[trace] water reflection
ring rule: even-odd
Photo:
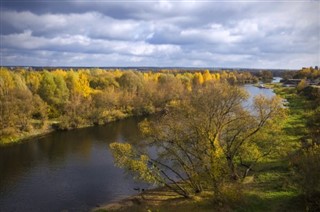
[[[138,117],[129,119],[109,124],[110,125],[63,132],[54,132],[42,138],[34,139],[31,141],[15,145],[0,148],[0,208],[4,211],[59,211],[65,209],[77,211],[81,210],[85,211],[97,204],[134,193],[133,188],[135,184],[130,177],[126,177],[121,170],[113,166],[113,160],[107,148],[109,143],[120,140],[123,141],[133,142],[141,139],[141,135],[136,124],[141,120]]]

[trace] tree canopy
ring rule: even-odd
[[[193,194],[201,192],[205,188],[209,188],[219,195],[221,185],[226,181],[231,180],[237,181],[243,179],[259,159],[268,155],[272,149],[258,148],[264,146],[275,147],[276,142],[267,138],[270,129],[277,129],[272,126],[284,116],[284,110],[280,100],[276,97],[269,99],[263,96],[258,96],[250,109],[243,106],[248,96],[242,88],[225,83],[212,83],[197,89],[177,101],[171,102],[167,107],[166,114],[153,121],[145,121],[140,124],[141,130],[147,138],[135,146],[129,144],[115,143],[110,145],[117,165],[134,174],[137,179],[166,186],[181,195],[187,197]],[[258,137],[265,137],[263,143]],[[156,150],[151,155],[150,149]]]

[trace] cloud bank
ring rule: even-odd
[[[111,1],[45,1],[36,0],[25,2],[13,1],[3,1],[1,9],[1,65],[46,66],[152,66],[205,67],[236,67],[259,68],[289,68],[296,69],[305,66],[320,65],[320,1],[295,1],[291,2],[265,1],[261,2],[253,1],[231,1],[227,2],[211,1]]]

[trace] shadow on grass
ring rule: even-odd
[[[235,211],[244,212],[244,211],[248,212],[250,211],[254,212],[263,211],[277,211],[281,212],[286,211],[290,212],[293,211],[293,212],[298,211],[304,211],[304,203],[303,198],[299,196],[294,192],[278,191],[280,192],[272,192],[256,193],[252,193],[246,194],[245,200],[245,204],[237,208],[235,208]]]

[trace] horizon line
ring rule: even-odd
[[[190,70],[196,69],[200,69],[219,70],[219,69],[226,70],[230,69],[233,70],[237,69],[240,70],[299,70],[299,69],[312,67],[314,66],[307,66],[299,68],[258,68],[238,67],[210,67],[202,66],[204,67],[198,66],[200,67],[192,66],[67,66],[55,66],[49,65],[45,66],[37,65],[1,65],[0,67],[8,67],[13,68],[13,67],[34,68],[91,68],[89,69],[96,68],[101,68],[108,69],[106,68],[115,69],[192,69]]]

